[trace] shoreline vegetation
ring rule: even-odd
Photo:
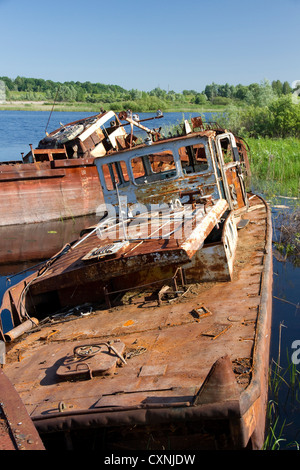
[[[253,83],[249,85],[222,85],[214,83],[207,85],[203,91],[199,92],[195,90],[183,90],[180,94],[171,90],[166,91],[158,87],[148,92],[135,89],[127,90],[117,85],[107,85],[99,83],[81,82],[66,82],[62,83],[49,80],[22,77],[18,76],[14,80],[7,77],[0,77],[0,110],[57,111],[75,111],[99,113],[103,110],[111,110],[118,112],[130,109],[133,113],[156,112],[159,108],[163,113],[170,112],[179,112],[183,113],[193,112],[201,114],[210,112],[214,114],[214,120],[223,127],[242,137],[253,137],[284,138],[289,137],[300,138],[300,81],[296,81],[296,88],[292,89],[288,83],[275,80],[271,83],[266,79],[259,83]]]
[[[41,101],[11,100],[4,103],[0,103],[0,110],[3,111],[7,110],[20,111],[51,111],[54,104],[54,111],[63,112],[93,112],[97,113],[100,112],[100,108],[107,110],[114,108],[114,111],[119,112],[129,108],[120,104],[119,108],[110,105],[110,103],[97,103],[75,102],[65,102],[53,103],[46,101]],[[187,103],[183,105],[172,106],[164,107],[163,112],[199,112],[199,114],[210,112],[222,112],[226,109],[224,105],[214,105],[210,103],[201,106],[191,103]],[[156,112],[157,108],[150,109],[146,111],[143,111],[139,108],[134,107],[135,112]],[[129,104],[126,101],[125,104]]]
[[[239,107],[247,105],[262,106],[266,105],[269,101],[279,97],[290,96],[294,91],[287,81],[273,80],[271,84],[266,78],[259,84],[242,85],[218,84],[214,83],[207,85],[201,92],[194,90],[185,90],[178,92],[169,89],[167,91],[157,87],[150,91],[143,91],[136,89],[127,90],[120,86],[98,83],[71,81],[62,83],[42,79],[17,76],[14,80],[3,75],[0,79],[0,110],[10,109],[19,110],[24,108],[30,110],[47,110],[55,104],[55,109],[65,111],[97,111],[101,108],[115,111],[134,110],[134,112],[153,112],[160,108],[163,112],[190,111],[221,111],[225,108],[232,105]],[[1,104],[1,100],[7,102]]]

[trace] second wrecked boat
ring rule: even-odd
[[[168,442],[174,448],[260,448],[263,442],[270,332],[272,269],[270,212],[262,198],[246,193],[243,179],[248,165],[246,150],[241,141],[222,129],[205,127],[200,119],[192,119],[192,129],[186,121],[184,135],[149,142],[96,160],[105,203],[103,220],[95,227],[88,228],[80,239],[67,245],[41,269],[6,291],[1,308],[2,339],[7,345],[5,372],[20,395],[46,447],[105,442],[105,449],[165,448]]]
[[[96,157],[107,155],[124,148],[129,147],[132,139],[132,126],[151,131],[135,120],[126,115],[126,120],[122,123],[114,111],[104,111],[99,114],[68,123],[53,131],[42,138],[35,149],[30,143],[30,151],[19,161],[0,162],[0,194],[2,202],[0,210],[0,226],[17,225],[73,218],[91,214],[96,214],[99,204],[103,203],[103,198],[97,170],[94,163]],[[123,125],[131,125],[131,130],[128,134]],[[160,113],[154,119],[162,117]]]

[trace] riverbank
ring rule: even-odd
[[[299,205],[300,189],[300,139],[296,138],[289,137],[285,138],[245,138],[250,148],[250,163],[252,175],[252,185],[270,198],[283,196],[297,198]]]
[[[117,112],[122,111],[126,108],[127,102],[120,102],[119,109],[116,109],[116,103],[113,103],[113,106],[109,103],[65,102],[59,102],[54,105],[54,110],[60,112],[98,112],[102,108],[106,110],[112,109]],[[6,110],[21,111],[51,111],[53,107],[53,103],[46,101],[8,101],[4,103],[0,103],[0,110],[2,111]],[[207,112],[222,112],[225,108],[225,106],[208,104],[204,105],[194,105],[190,104],[182,105],[182,103],[177,103],[172,106],[163,109],[163,112],[199,112],[199,114]],[[144,112],[144,110],[135,108],[133,112]],[[158,109],[150,109],[146,112],[156,112]]]

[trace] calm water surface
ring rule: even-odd
[[[270,359],[277,361],[279,341],[279,325],[283,322],[284,326],[281,330],[281,365],[286,368],[291,360],[293,341],[300,340],[300,311],[299,307],[300,277],[300,268],[296,268],[288,261],[280,262],[273,256],[273,269],[274,273],[273,286],[273,311]],[[49,112],[37,111],[0,111],[0,161],[19,160],[22,152],[28,153],[30,143],[35,147],[44,136],[49,117]],[[75,224],[74,221],[53,222],[34,230],[31,234],[27,226],[25,234],[25,229],[19,226],[8,231],[4,227],[0,232],[0,258],[2,249],[6,249],[11,244],[12,251],[17,252],[15,243],[20,243],[19,251],[26,250],[26,243],[35,237],[37,244],[44,238],[43,243],[53,246],[53,254],[58,251],[56,246],[61,246],[72,239],[76,239],[84,226],[89,225],[94,221],[83,219]],[[284,434],[286,441],[282,443],[281,449],[296,439],[300,442],[299,430],[300,426],[300,402],[297,396],[286,398],[286,393],[283,387],[279,397],[281,401],[280,423],[286,422]],[[16,273],[38,262],[38,255],[30,262],[17,263],[19,254],[15,252],[17,259],[8,265],[0,262],[0,299],[8,286],[22,279],[25,274],[20,274],[9,281],[7,277],[12,273]],[[53,112],[48,127],[48,132],[60,127],[61,123],[65,124],[72,121],[95,114],[96,113],[70,112]],[[162,119],[144,123],[150,127],[167,127],[182,121],[183,113],[166,113]],[[140,120],[154,115],[147,113],[140,113]],[[185,113],[184,117],[189,118],[198,114],[196,113]],[[210,119],[210,115],[206,115],[207,119]],[[276,210],[272,209],[274,216]],[[288,203],[285,199],[284,204]]]

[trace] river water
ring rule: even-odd
[[[20,272],[31,267],[40,261],[33,252],[30,256],[32,261],[25,260],[34,239],[39,252],[41,247],[47,247],[45,254],[46,259],[57,252],[63,244],[77,238],[81,229],[96,222],[96,217],[90,216],[68,221],[50,222],[46,224],[34,224],[34,231],[30,226],[8,228],[0,227],[0,302],[6,288],[22,279],[26,275]],[[289,381],[289,374],[295,340],[300,342],[300,301],[299,297],[300,287],[300,269],[287,260],[281,262],[273,255],[273,309],[270,356],[270,366],[274,367],[274,361],[278,362],[279,345],[280,343],[280,367],[285,381]],[[49,132],[69,122],[95,114],[80,112],[53,112],[49,121],[50,113],[45,111],[0,111],[0,161],[20,160],[22,151],[25,155],[30,150],[29,143],[36,147],[38,143],[45,135],[45,129]],[[300,397],[298,397],[299,385],[293,390],[282,381],[279,391],[279,395],[275,397],[270,395],[270,399],[277,401],[276,409],[279,409],[279,420],[274,433],[280,434],[281,427],[284,423],[283,434],[281,436],[280,449],[288,448],[293,441],[300,442]],[[165,113],[164,117],[158,120],[145,122],[146,126],[167,128],[182,121],[183,116],[187,119],[198,114],[194,113]],[[274,240],[277,236],[276,229],[276,217],[279,209],[272,207]],[[1,262],[1,252],[11,252],[11,259],[8,265]],[[147,113],[139,113],[140,119],[144,119],[154,115]],[[290,201],[277,199],[276,204],[288,205]],[[206,120],[213,120],[213,116],[207,113]]]

